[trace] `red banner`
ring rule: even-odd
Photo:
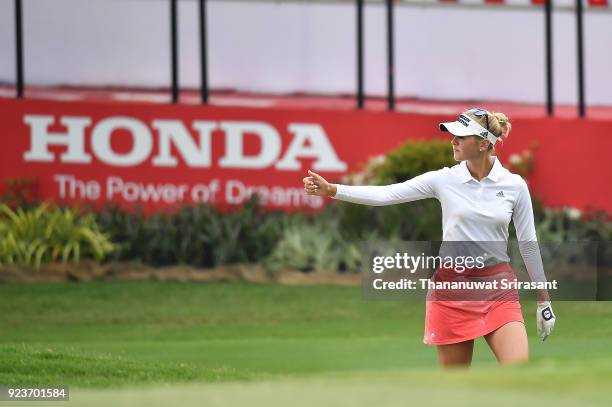
[[[441,116],[377,112],[236,108],[205,106],[103,103],[75,103],[1,99],[3,148],[0,153],[0,179],[34,177],[38,180],[38,196],[68,203],[85,202],[98,207],[109,201],[125,207],[142,206],[146,213],[201,202],[222,206],[243,204],[253,193],[258,193],[268,208],[291,210],[318,209],[327,202],[323,199],[302,193],[302,179],[309,167],[334,181],[347,172],[359,170],[369,157],[386,152],[409,139],[450,139],[437,130],[439,121],[451,119]],[[515,118],[513,132],[499,152],[502,161],[511,154],[529,147],[536,139],[539,143],[534,173],[530,181],[531,190],[550,205],[607,210],[612,213],[612,199],[608,194],[612,173],[608,153],[612,151],[611,122],[595,121]]]

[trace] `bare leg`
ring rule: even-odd
[[[489,334],[485,336],[486,341],[494,353],[497,359],[501,365],[505,365],[528,362],[528,343],[527,336],[524,324],[518,321],[513,321],[506,324]]]
[[[472,360],[474,341],[472,340],[462,342],[448,345],[437,345],[440,366],[444,367],[469,367]]]

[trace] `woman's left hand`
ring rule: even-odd
[[[552,333],[556,320],[556,316],[554,315],[550,301],[544,301],[542,302],[538,302],[537,307],[536,315],[537,325],[537,332],[538,336],[544,341]]]

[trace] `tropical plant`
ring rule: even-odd
[[[93,214],[81,214],[77,208],[69,208],[61,209],[55,206],[43,204],[31,209],[18,208],[14,210],[4,204],[0,204],[0,264],[11,264],[32,265],[39,268],[42,263],[62,260],[64,263],[70,260],[77,262],[83,258],[92,258],[99,261],[115,249],[108,236],[100,231]]]
[[[282,268],[295,269],[303,271],[357,271],[361,263],[361,253],[359,242],[347,240],[341,234],[338,219],[323,215],[319,217],[304,217],[294,216],[284,221],[280,238],[273,251],[264,261],[264,265],[269,269],[275,271]]]
[[[139,261],[155,266],[160,266],[179,263],[200,267],[211,267],[233,263],[256,262],[268,256],[276,244],[282,232],[283,220],[291,214],[265,212],[259,205],[257,199],[253,198],[236,210],[223,212],[209,205],[186,206],[173,214],[158,213],[145,218],[140,210],[133,213],[116,208],[106,208],[98,214],[98,221],[105,231],[109,233],[119,249],[112,255],[114,260],[132,260]]]
[[[380,185],[405,181],[426,172],[453,166],[457,163],[453,158],[451,144],[446,141],[435,140],[425,141],[418,141],[410,140],[387,154],[371,158],[362,171],[356,173],[343,178],[343,182],[351,184],[375,184]]]

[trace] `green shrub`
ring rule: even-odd
[[[0,264],[10,264],[33,265],[37,268],[43,263],[61,260],[65,262],[71,260],[77,262],[82,258],[91,258],[100,260],[113,251],[114,247],[107,235],[101,232],[93,214],[82,214],[75,208],[62,209],[44,204],[31,209],[20,208],[13,210],[4,204],[0,204]]]
[[[295,269],[303,271],[357,271],[361,263],[361,254],[358,242],[352,242],[344,239],[340,232],[338,221],[325,216],[305,218],[294,216],[283,222],[282,235],[269,257],[265,259],[264,264],[270,269],[274,271],[282,268]]]
[[[255,197],[239,209],[224,213],[211,206],[203,205],[182,207],[176,214],[167,214],[159,213],[147,218],[139,211],[132,213],[115,208],[106,208],[98,214],[98,221],[118,245],[118,249],[113,256],[113,260],[133,260],[156,266],[175,264],[186,264],[198,267],[211,267],[233,263],[256,262],[263,259],[271,253],[282,232],[282,219],[291,215],[265,212],[259,205]]]
[[[565,264],[577,262],[584,262],[588,253],[581,252],[584,248],[584,242],[596,242],[594,246],[589,246],[597,251],[597,259],[591,259],[601,267],[610,267],[612,263],[612,225],[607,214],[602,212],[584,214],[576,208],[563,208],[557,209],[539,208],[534,210],[536,231],[539,241],[544,243],[540,245],[543,259],[551,264]],[[571,242],[579,242],[573,246]]]
[[[431,140],[433,141],[409,141],[398,148],[388,153],[382,161],[371,170],[373,175],[371,182],[378,185],[391,183],[402,182],[429,171],[436,170],[446,167],[452,167],[458,163],[453,159],[452,146],[448,141]]]
[[[439,202],[434,200],[423,200],[404,204],[377,207],[339,202],[335,206],[339,207],[340,228],[351,239],[362,239],[373,230],[377,231],[383,239],[398,235],[401,239],[412,241],[421,240],[442,240],[441,210]],[[452,154],[452,148],[449,142],[434,140],[432,141],[409,141],[385,155],[372,158],[361,172],[344,177],[343,182],[354,184],[385,185],[405,181],[423,173],[445,167],[451,167],[456,164]]]
[[[282,232],[281,220],[288,215],[281,213],[266,213],[259,205],[257,198],[253,198],[238,210],[222,213],[208,206],[186,207],[182,209],[174,219],[175,227],[181,232],[177,239],[178,258],[180,262],[205,266],[214,266],[235,263],[256,262],[267,256],[272,250]],[[200,260],[194,262],[194,257]]]
[[[343,202],[336,204],[339,208],[338,215],[340,221],[339,226],[345,236],[349,239],[363,240],[375,229],[381,238],[388,238],[396,236],[406,241],[433,240],[442,240],[442,227],[440,203],[436,200],[423,200],[410,203],[377,207],[347,203]]]

